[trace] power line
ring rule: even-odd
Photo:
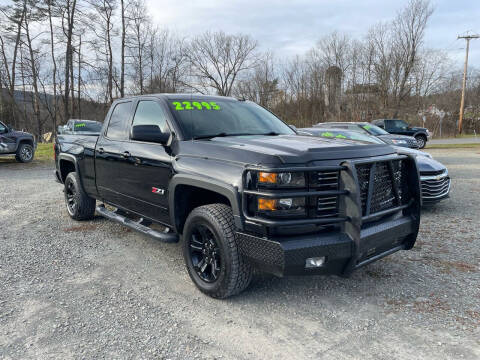
[[[461,98],[460,110],[458,126],[458,131],[460,135],[462,131],[463,114],[464,110],[464,101],[466,84],[467,70],[468,63],[469,45],[470,40],[480,38],[480,35],[466,35],[462,36],[458,36],[457,39],[465,39],[466,41],[466,53],[464,67]]]

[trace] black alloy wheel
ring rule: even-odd
[[[67,210],[72,217],[75,213],[76,209],[76,193],[77,193],[74,182],[68,181],[65,187],[65,198],[66,202]]]
[[[71,171],[66,177],[64,183],[64,188],[65,202],[68,213],[70,217],[76,220],[88,220],[94,218],[95,206],[96,202],[94,198],[89,197],[85,192],[81,186],[80,182],[76,173]]]
[[[225,204],[217,203],[197,207],[191,211],[186,220],[183,230],[183,253],[187,270],[190,277],[199,290],[213,298],[222,299],[238,294],[246,288],[252,279],[252,266],[242,254],[238,245],[239,240],[233,217],[232,208]]]
[[[212,283],[218,280],[222,264],[221,253],[218,244],[212,231],[206,226],[202,224],[198,224],[193,230],[189,240],[189,253],[193,267],[200,279],[208,283]]]

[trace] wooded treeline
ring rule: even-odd
[[[461,81],[461,64],[453,64],[445,51],[426,48],[423,39],[433,9],[428,0],[412,0],[398,12],[394,20],[373,25],[361,40],[336,31],[319,37],[319,41],[307,53],[282,61],[271,51],[262,51],[258,42],[249,35],[207,31],[196,36],[186,37],[154,24],[143,0],[11,0],[10,4],[0,8],[0,119],[18,129],[26,129],[39,136],[72,118],[102,120],[110,104],[115,98],[129,95],[168,92],[212,93],[250,99],[273,111],[286,121],[301,127],[329,120],[356,121],[387,117],[400,117],[420,126],[424,115],[428,127],[437,132],[439,120],[443,118],[443,135],[453,134],[458,116]],[[480,121],[480,74],[470,70],[465,114],[467,131],[471,131]]]

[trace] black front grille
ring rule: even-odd
[[[406,187],[405,183],[406,179],[404,165],[402,160],[394,160],[357,165],[357,174],[359,182],[361,202],[362,204],[362,215],[365,216],[393,208],[402,205],[405,197]]]
[[[338,188],[339,171],[319,171],[313,173],[310,185],[315,188],[322,191],[327,190],[337,190]]]
[[[315,188],[315,190],[321,191],[338,190],[339,186],[339,171],[321,171],[313,173],[313,177],[311,183],[311,187]],[[338,196],[336,195],[334,196],[327,195],[323,196],[318,196],[316,200],[315,211],[315,217],[325,218],[338,216]]]

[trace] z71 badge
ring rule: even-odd
[[[164,189],[156,188],[157,187],[152,187],[152,193],[163,195],[164,195],[165,191]]]

